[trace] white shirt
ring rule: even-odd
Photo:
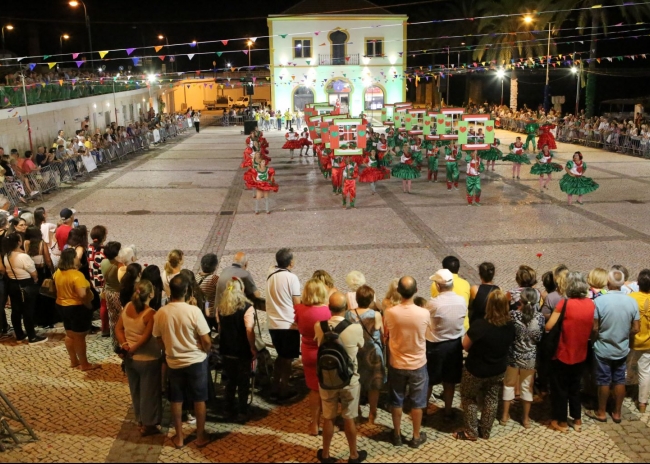
[[[210,329],[201,311],[198,307],[181,302],[172,302],[161,308],[154,317],[153,336],[162,338],[165,348],[165,353],[168,366],[173,369],[178,369],[202,362],[206,359],[207,355],[200,347],[199,337],[210,333]]]
[[[276,268],[272,272],[267,280],[266,299],[266,306],[269,325],[269,329],[289,329],[295,320],[294,314],[293,297],[301,297],[301,288],[299,280],[296,275],[285,269]]]
[[[446,291],[441,293],[436,298],[431,298],[427,306],[431,315],[431,319],[432,337],[427,337],[427,341],[435,343],[446,341],[455,340],[463,336],[465,331],[464,326],[464,322],[468,312],[468,308],[464,297],[458,295],[452,291]]]
[[[31,257],[25,253],[20,252],[11,254],[11,262],[8,261],[7,256],[4,257],[4,265],[9,278],[18,280],[31,279],[30,273],[36,272],[35,264]]]
[[[44,242],[48,244],[50,243],[50,238],[55,231],[56,231],[56,227],[54,224],[50,223],[42,223],[41,226],[41,231],[43,239]]]

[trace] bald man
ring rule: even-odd
[[[247,270],[248,260],[246,254],[242,252],[237,252],[234,257],[232,265],[224,269],[220,274],[216,289],[215,298],[215,307],[218,308],[221,297],[227,285],[232,279],[234,277],[240,278],[243,282],[245,287],[245,293],[248,298],[254,301],[255,298],[261,298],[261,293],[257,288],[253,278],[249,271]]]

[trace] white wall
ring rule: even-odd
[[[141,89],[115,93],[115,100],[112,94],[34,105],[28,107],[34,149],[40,145],[50,146],[56,135],[58,130],[64,130],[66,137],[74,135],[75,131],[81,128],[81,124],[85,118],[89,116],[89,127],[94,130],[95,125],[100,128],[106,128],[106,111],[110,122],[116,122],[115,106],[117,106],[117,125],[124,125],[131,122],[129,105],[133,103],[134,113],[134,120],[138,120],[138,108],[148,105],[149,95],[149,89]],[[6,153],[12,148],[16,148],[22,151],[29,149],[29,140],[27,131],[26,112],[24,107],[19,107],[10,112],[3,110],[3,119],[0,119],[0,146],[4,147]],[[24,121],[19,125],[19,115]],[[123,111],[126,106],[126,115]]]
[[[271,68],[273,99],[273,106],[284,111],[293,105],[293,92],[299,85],[305,85],[315,91],[315,102],[326,102],[328,97],[325,91],[328,80],[335,78],[348,79],[354,89],[350,97],[350,114],[357,115],[363,111],[364,89],[370,85],[377,85],[384,89],[384,103],[393,103],[405,100],[406,86],[403,77],[406,55],[406,16],[392,15],[367,16],[363,15],[338,15],[304,17],[269,17],[268,21],[272,53]],[[349,34],[345,55],[359,54],[359,65],[319,66],[319,54],[331,55],[331,45],[327,34],[338,28]],[[293,58],[293,42],[295,38],[312,39],[312,58]],[[383,38],[383,57],[363,58],[366,53],[366,38]],[[278,37],[287,33],[287,38]]]

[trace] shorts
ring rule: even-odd
[[[461,337],[457,339],[434,343],[427,341],[426,344],[427,369],[429,379],[428,384],[430,386],[437,385],[441,383],[454,384],[460,383],[462,375],[463,360],[462,345]]]
[[[627,357],[616,360],[604,359],[594,354],[595,362],[595,375],[596,385],[600,386],[621,385],[626,385],[626,363]]]
[[[428,380],[427,365],[415,370],[406,370],[396,369],[389,365],[388,372],[388,384],[390,395],[390,402],[393,407],[402,408],[406,394],[407,386],[413,408],[420,409],[426,408],[428,400],[427,395]]]
[[[206,402],[208,399],[208,358],[199,363],[192,364],[186,367],[177,369],[168,368],[169,390],[169,400],[173,403],[181,403],[185,400],[192,402]]]
[[[505,375],[503,383],[503,400],[507,401],[511,401],[515,399],[515,391],[518,383],[520,387],[520,396],[523,401],[532,402],[534,398],[534,389],[535,369],[526,369],[508,366]]]
[[[62,318],[64,327],[66,331],[71,331],[77,333],[82,333],[90,331],[92,327],[92,311],[83,305],[67,306],[62,306],[57,304],[56,308]]]
[[[270,329],[269,331],[271,338],[273,344],[279,357],[286,359],[295,359],[300,357],[300,334],[298,330],[290,329]]]
[[[335,420],[338,414],[338,404],[341,403],[341,416],[345,419],[355,419],[358,415],[360,391],[360,383],[356,383],[339,390],[329,390],[319,389],[322,406],[322,414],[324,419],[331,420]]]

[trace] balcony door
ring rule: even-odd
[[[347,33],[343,31],[337,29],[329,33],[328,37],[331,43],[331,65],[342,65],[346,64],[345,58],[346,56],[346,44],[349,37]]]

